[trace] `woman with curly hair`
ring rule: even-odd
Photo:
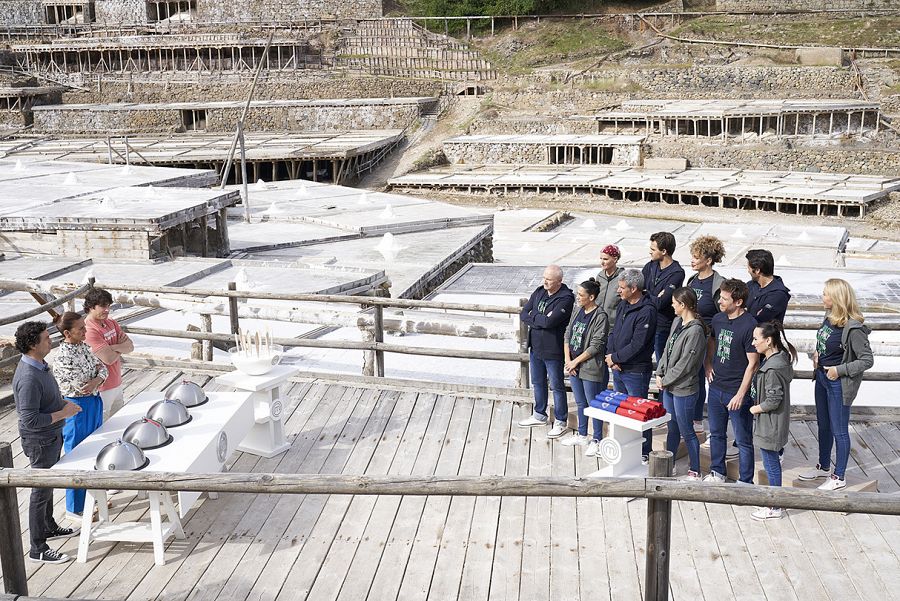
[[[721,240],[713,236],[706,235],[699,237],[692,241],[689,247],[691,255],[691,267],[695,272],[687,281],[685,286],[692,289],[697,297],[697,315],[704,323],[709,331],[713,316],[719,312],[718,299],[720,287],[725,278],[713,269],[714,265],[721,262],[725,256],[725,247]],[[697,375],[699,388],[693,418],[693,427],[696,433],[703,432],[703,415],[706,398],[706,379],[702,365]]]

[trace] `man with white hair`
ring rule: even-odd
[[[542,285],[535,290],[522,310],[520,316],[521,321],[528,326],[529,367],[535,402],[533,415],[519,422],[520,427],[529,427],[546,425],[548,421],[547,409],[548,401],[548,381],[554,397],[554,425],[548,433],[548,438],[558,438],[567,432],[568,410],[564,371],[564,334],[570,318],[574,303],[574,294],[563,282],[563,271],[558,265],[549,265],[544,269]]]

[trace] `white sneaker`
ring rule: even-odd
[[[846,481],[840,478],[835,475],[831,475],[831,477],[826,480],[826,482],[819,486],[817,490],[828,491],[833,491],[841,489],[846,486]]]
[[[703,448],[710,448],[711,440],[711,436],[708,435],[705,441],[699,445]]]
[[[680,480],[685,481],[701,481],[700,473],[690,470],[689,470],[686,475],[681,477]]]
[[[568,431],[568,429],[564,422],[556,421],[550,430],[547,434],[547,438],[554,439],[561,437]]]
[[[780,508],[763,507],[759,508],[751,514],[751,518],[756,520],[763,521],[770,519],[779,519],[783,517],[783,510]]]
[[[740,454],[739,448],[733,445],[729,445],[726,450],[725,457],[727,459],[731,459],[739,457],[739,452]]]
[[[568,436],[561,440],[560,443],[565,446],[584,446],[589,444],[589,438],[585,435],[581,435],[577,433],[574,433],[570,436]]]
[[[711,471],[702,479],[703,482],[724,483],[726,478],[724,476],[713,471]]]
[[[592,439],[587,445],[586,449],[584,453],[585,456],[590,457],[599,456],[599,441]]]
[[[649,455],[642,455],[641,459],[642,463],[642,465],[646,466],[649,465]]]
[[[705,431],[704,430],[703,422],[701,421],[694,421],[693,424],[694,433],[701,434]]]
[[[546,420],[540,420],[533,415],[518,422],[519,427],[530,427],[541,426],[548,425]]]
[[[802,472],[798,474],[798,479],[805,481],[809,481],[814,480],[821,478],[826,478],[830,476],[831,472],[822,468],[818,463],[815,467],[809,470]]]

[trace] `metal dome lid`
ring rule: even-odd
[[[191,416],[188,410],[180,401],[172,399],[164,399],[151,406],[145,417],[160,423],[167,428],[176,427],[187,423],[191,420]]]
[[[160,422],[144,417],[139,420],[134,422],[127,427],[122,438],[125,442],[129,442],[144,450],[159,448],[168,444],[174,439],[167,431],[165,426]]]
[[[108,444],[99,452],[95,462],[95,469],[104,471],[109,470],[125,470],[132,471],[142,469],[148,465],[150,461],[146,457],[141,449],[135,445],[119,438],[118,440],[112,443]]]
[[[208,398],[204,390],[197,384],[189,380],[182,380],[181,382],[173,384],[166,390],[165,397],[167,399],[180,401],[187,408],[195,407],[203,404],[207,402]]]

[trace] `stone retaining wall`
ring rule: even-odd
[[[597,125],[595,120],[591,119],[544,118],[540,117],[507,119],[499,118],[495,115],[484,115],[477,118],[469,125],[468,133],[472,135],[499,134],[503,135],[516,134],[533,134],[544,135],[577,134],[589,135],[597,133]]]
[[[0,0],[0,25],[36,25],[44,23],[44,9],[41,0]]]
[[[716,0],[716,11],[738,11],[742,12],[755,11],[823,10],[864,10],[893,9],[897,8],[896,0]]]
[[[482,143],[460,142],[443,142],[443,152],[451,164],[524,164],[545,165],[549,164],[548,155],[548,144],[540,143]],[[613,146],[611,165],[626,166],[639,166],[642,160],[641,145],[631,145]]]
[[[143,0],[95,0],[94,4],[95,10],[95,19],[97,23],[120,24],[126,24],[143,23],[147,22],[146,5]]]

